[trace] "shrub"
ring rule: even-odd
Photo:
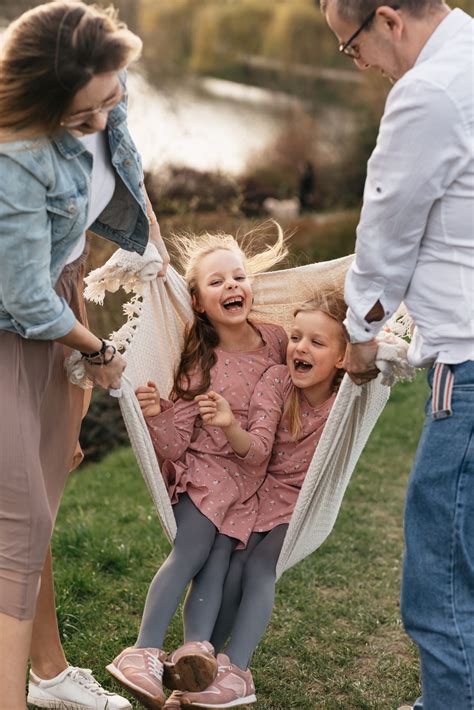
[[[144,40],[144,56],[153,62],[160,77],[175,73],[177,69],[183,70],[188,64],[190,59],[192,42],[192,36],[198,4],[196,0],[175,0],[159,3],[142,0],[139,13],[139,28],[140,34]]]
[[[95,387],[89,410],[83,422],[81,429],[80,440],[86,462],[99,460],[116,448],[129,445],[128,435],[122,417],[118,401],[103,390]]]
[[[242,209],[247,213],[252,214],[260,211],[263,200],[269,196],[282,199],[298,196],[301,177],[308,163],[317,163],[317,148],[316,144],[317,130],[314,120],[308,115],[302,111],[296,111],[284,129],[271,144],[253,156],[239,182],[243,195]]]
[[[360,110],[357,115],[357,125],[355,133],[350,137],[336,165],[328,170],[328,186],[333,189],[328,194],[327,206],[353,207],[359,204],[362,199],[367,172],[367,162],[375,146],[379,125],[379,121],[373,111],[369,108]]]
[[[152,200],[157,206],[158,214],[181,214],[199,211],[224,210],[229,212],[238,211],[241,201],[239,186],[233,178],[225,174],[206,171],[200,171],[185,167],[171,167],[165,176],[161,174],[147,174],[146,179],[147,190]]]
[[[264,52],[266,56],[276,58],[288,65],[296,63],[315,67],[336,65],[341,63],[335,37],[328,27],[324,17],[314,5],[303,3],[285,3],[276,6],[272,21],[269,26],[265,35]],[[347,68],[346,63],[343,68]]]
[[[231,66],[239,62],[239,55],[244,54],[260,54],[263,42],[264,31],[271,18],[273,11],[272,3],[268,0],[244,0],[244,2],[237,3],[230,5],[206,5],[197,16],[194,29],[191,68],[197,71],[204,72],[215,70],[218,66],[220,72],[226,66]]]
[[[354,252],[355,246],[356,229],[359,218],[359,210],[352,210],[314,216],[301,217],[290,224],[293,235],[291,241],[292,253],[296,255],[299,263],[308,263],[325,261],[339,258]]]

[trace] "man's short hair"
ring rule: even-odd
[[[439,8],[444,4],[443,0],[392,0],[388,0],[384,2],[380,0],[321,0],[321,10],[326,13],[327,8],[330,3],[334,4],[340,17],[347,21],[363,22],[366,17],[377,7],[386,5],[388,6],[397,5],[405,10],[413,16],[419,17],[429,13]]]

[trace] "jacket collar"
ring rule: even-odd
[[[70,159],[74,158],[87,150],[84,145],[68,131],[61,131],[63,132],[53,137],[52,140],[63,157]]]

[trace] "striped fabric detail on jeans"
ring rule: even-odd
[[[442,363],[436,363],[434,367],[434,372],[432,390],[432,416],[434,420],[448,418],[452,413],[451,402],[454,379],[454,375],[449,364]]]

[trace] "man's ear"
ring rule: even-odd
[[[377,17],[383,24],[393,35],[395,39],[400,40],[403,31],[404,23],[403,17],[401,15],[398,11],[387,5],[383,5],[377,8],[376,15]]]

